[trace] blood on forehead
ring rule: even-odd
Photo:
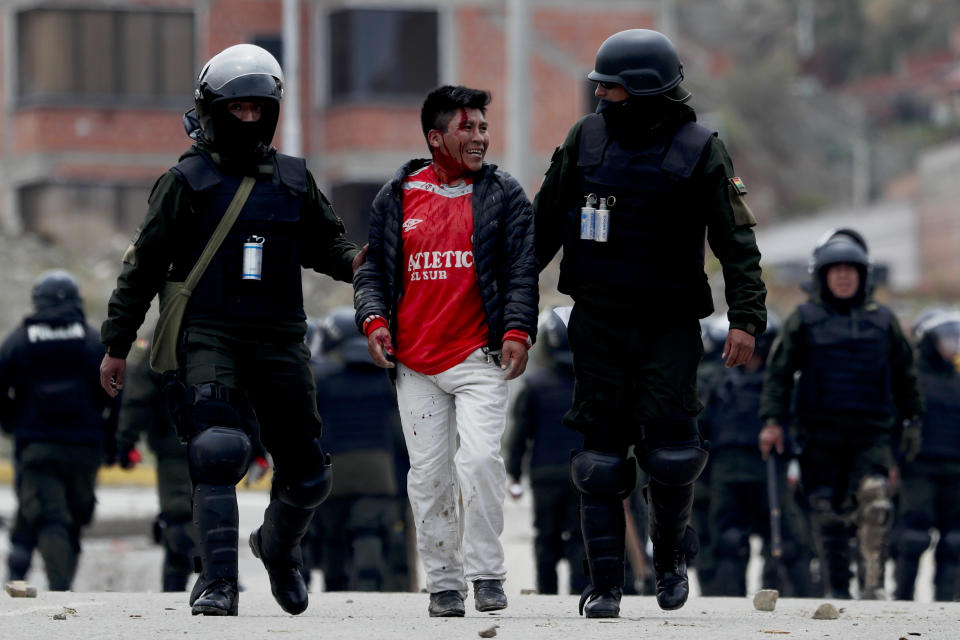
[[[469,117],[465,108],[460,108],[460,120],[458,128],[463,130],[467,125],[469,121]]]

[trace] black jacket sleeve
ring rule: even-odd
[[[393,231],[386,229],[387,213],[389,208],[395,205],[392,184],[388,183],[381,188],[372,205],[369,222],[368,251],[364,263],[353,276],[355,316],[358,328],[362,331],[364,319],[371,315],[379,315],[389,319],[391,301],[388,287],[387,260],[388,247],[385,241],[392,238],[393,242],[398,242]]]

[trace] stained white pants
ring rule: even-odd
[[[411,466],[408,475],[408,494],[416,526],[418,548],[425,572],[427,590],[431,593],[446,590],[456,590],[466,597],[467,583],[480,579],[503,579],[506,573],[501,540],[506,482],[505,465],[500,453],[506,418],[507,385],[499,366],[488,361],[482,350],[477,350],[461,363],[437,375],[424,375],[398,363],[397,390],[399,411]]]

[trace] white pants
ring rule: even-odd
[[[478,349],[461,363],[437,375],[423,375],[398,363],[397,391],[400,416],[411,465],[408,475],[408,493],[416,526],[418,549],[424,568],[429,593],[454,589],[466,597],[467,583],[480,579],[503,579],[505,575],[504,554],[500,538],[503,528],[503,508],[506,486],[505,464],[499,452],[506,419],[507,387],[503,372]]]

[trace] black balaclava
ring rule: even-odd
[[[640,143],[653,137],[662,129],[666,130],[671,124],[675,127],[687,121],[696,120],[696,115],[692,108],[684,104],[670,100],[661,95],[653,96],[629,96],[625,101],[613,102],[603,99],[598,102],[597,113],[603,116],[608,131],[612,137],[625,144]]]

